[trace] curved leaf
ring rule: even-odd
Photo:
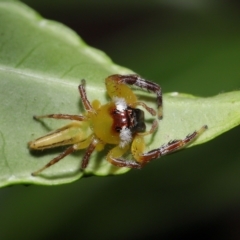
[[[30,153],[27,147],[27,142],[45,134],[49,131],[64,125],[69,121],[45,119],[43,125],[33,120],[31,116],[53,113],[77,114],[83,110],[81,105],[77,87],[83,77],[87,82],[87,92],[90,100],[97,99],[104,103],[108,100],[104,86],[104,78],[114,73],[126,74],[132,71],[113,64],[109,58],[102,52],[89,47],[71,30],[59,23],[43,19],[33,10],[21,3],[13,1],[0,1],[0,97],[1,101],[0,108],[1,113],[0,122],[0,144],[1,148],[0,155],[1,186],[18,183],[30,183],[51,185],[71,182],[83,176],[79,169],[82,151],[73,154],[47,170],[41,176],[32,177],[30,173],[40,168],[64,149],[59,149],[37,153]],[[158,131],[152,137],[145,137],[149,149],[157,147],[173,139],[182,138],[206,123],[210,128],[193,143],[197,144],[211,139],[225,131],[239,124],[240,120],[240,92],[232,92],[209,98],[199,98],[184,94],[164,94],[164,117],[160,124]],[[130,169],[116,168],[107,163],[104,158],[106,151],[93,154],[89,166],[86,170],[87,174],[103,175],[124,173]],[[139,96],[151,106],[155,108],[155,100],[152,94],[136,91]],[[147,115],[149,128],[153,118]]]

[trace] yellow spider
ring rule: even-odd
[[[111,99],[109,103],[102,105],[98,100],[94,100],[91,105],[88,99],[85,89],[85,80],[82,80],[79,86],[79,90],[82,102],[86,112],[82,115],[54,114],[39,116],[35,116],[34,119],[47,118],[64,119],[75,120],[67,125],[33,141],[29,142],[29,149],[40,150],[61,146],[70,145],[66,150],[52,160],[42,168],[32,173],[33,176],[37,175],[45,169],[51,166],[69,154],[77,150],[87,148],[81,164],[81,169],[86,169],[91,155],[94,150],[101,151],[106,144],[116,145],[109,152],[106,157],[107,161],[114,165],[119,167],[140,168],[152,160],[173,152],[182,148],[191,142],[208,127],[205,125],[200,129],[188,135],[183,140],[174,140],[155,149],[148,152],[144,152],[145,148],[144,136],[151,134],[155,131],[158,125],[157,119],[154,121],[150,130],[146,132],[146,126],[144,120],[144,111],[135,107],[140,105],[152,115],[156,116],[156,111],[148,106],[143,102],[139,102],[133,91],[125,84],[134,85],[147,90],[157,95],[158,120],[162,118],[162,93],[159,85],[144,79],[135,74],[129,75],[116,75],[108,76],[105,81],[107,92]],[[134,160],[126,160],[121,158],[130,148]]]

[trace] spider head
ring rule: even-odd
[[[145,132],[146,130],[145,120],[144,115],[144,111],[141,111],[143,110],[137,108],[133,108],[127,105],[126,101],[122,98],[114,98],[115,106],[115,107],[112,112],[113,122],[113,129],[118,132],[120,132],[124,129],[129,129],[130,133],[134,134],[140,132]]]
[[[145,132],[146,128],[146,126],[144,120],[144,113],[142,110],[128,106],[123,98],[116,98],[114,99],[115,103],[115,107],[112,112],[113,123],[113,127],[112,125],[114,131],[119,133],[120,141],[120,146],[123,147],[130,143],[132,140],[132,135],[133,135],[139,132]]]
[[[128,126],[132,133],[145,132],[146,130],[145,120],[144,115],[144,111],[140,110],[142,109],[132,108],[128,107],[126,111],[127,111],[129,119],[130,124]]]

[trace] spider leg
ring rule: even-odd
[[[86,119],[87,118],[81,115],[77,115],[61,114],[49,114],[49,115],[33,116],[34,119],[37,120],[41,118],[47,118],[62,119],[74,120],[78,121],[82,121]]]
[[[152,108],[148,107],[144,102],[138,102],[140,101],[136,102],[133,104],[131,104],[131,107],[137,107],[135,106],[139,105],[146,109],[152,116],[156,116],[156,111]]]
[[[48,114],[50,115],[33,116],[34,119],[37,120],[41,118],[49,118],[60,119],[64,119],[80,121],[86,120],[86,117],[81,115],[77,115],[61,114]],[[86,91],[85,89],[85,85],[86,83],[84,79],[81,82],[81,83],[78,88],[79,88],[79,90],[82,102],[84,106],[87,111],[94,111],[94,110],[87,97]]]
[[[86,82],[83,78],[81,82],[81,83],[78,88],[79,90],[79,91],[83,105],[85,106],[83,107],[87,110],[86,111],[96,112],[95,111],[92,106],[87,97],[87,96],[85,88]]]
[[[154,120],[152,124],[151,129],[148,131],[146,131],[142,133],[137,133],[138,136],[144,136],[154,133],[158,126],[158,121],[156,120]]]
[[[90,157],[93,152],[99,143],[99,140],[95,138],[92,138],[91,136],[91,141],[88,146],[85,153],[83,158],[82,161],[81,166],[81,170],[85,169],[87,166],[89,162]]]
[[[114,165],[118,167],[124,167],[140,169],[142,166],[140,162],[133,160],[128,160],[121,158],[124,153],[129,149],[129,145],[127,145],[127,146],[123,148],[119,146],[117,146],[110,151],[107,156],[107,161]],[[156,120],[155,120],[152,125],[152,126],[150,130],[143,133],[137,133],[137,135],[134,139],[134,142],[135,146],[138,140],[135,139],[141,139],[142,141],[142,146],[140,146],[142,151],[143,152],[145,145],[143,140],[143,136],[145,136],[149,134],[151,134],[157,129],[158,125],[158,121]],[[131,148],[133,156],[135,154],[133,144]],[[139,148],[139,143],[138,146]]]
[[[117,92],[122,84],[135,85],[143,89],[145,89],[156,94],[157,96],[158,117],[160,120],[162,117],[162,92],[161,87],[157,84],[155,83],[142,78],[138,75],[137,74],[123,75],[115,74],[117,75],[112,75],[107,78],[106,81],[106,85],[108,92],[111,97],[114,96],[114,91]],[[130,102],[127,103],[132,103],[137,102],[135,98],[133,102],[132,97],[128,97],[130,101]],[[120,95],[123,94],[122,92]],[[122,96],[117,96],[120,97]]]
[[[34,176],[38,175],[38,174],[47,168],[53,165],[58,162],[66,156],[72,153],[75,149],[74,150],[74,145],[69,147],[66,150],[59,155],[53,159],[42,168],[32,173],[31,175]]]
[[[135,155],[134,155],[136,159],[142,166],[151,161],[165,155],[172,153],[185,147],[191,143],[201,134],[208,128],[206,124],[197,131],[194,131],[194,132],[186,136],[184,139],[180,140],[173,140],[165,144],[158,148],[145,153],[143,153],[145,146],[143,139],[137,139],[138,141],[139,142],[133,143],[135,146]]]
[[[114,147],[108,154],[107,157],[107,161],[114,165],[114,166],[121,167],[137,168],[141,168],[141,165],[137,162],[133,160],[126,160],[122,158],[121,158],[124,153],[126,153],[129,148],[129,145],[128,145],[123,148],[122,148],[119,146]]]
[[[69,147],[64,151],[56,157],[54,158],[42,168],[32,173],[32,176],[36,176],[37,175],[47,168],[55,164],[68,155],[77,150],[87,148],[88,147],[91,142],[92,136],[89,136],[88,138],[84,140]],[[87,154],[86,152],[85,156]],[[89,156],[90,158],[90,155]]]

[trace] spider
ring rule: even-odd
[[[147,163],[162,156],[176,151],[186,146],[198,137],[203,131],[207,129],[206,125],[188,135],[183,140],[173,140],[149,152],[145,152],[145,147],[144,136],[151,134],[157,129],[158,121],[154,120],[150,130],[146,131],[146,127],[144,117],[144,111],[136,107],[140,106],[147,111],[153,116],[158,115],[158,119],[162,119],[162,92],[160,86],[153,82],[146,80],[135,74],[125,75],[114,74],[105,79],[106,89],[111,101],[103,105],[96,99],[90,104],[85,89],[85,80],[82,80],[78,88],[84,108],[87,111],[81,115],[54,114],[38,116],[34,116],[34,119],[49,118],[74,120],[69,124],[33,141],[29,142],[29,149],[40,150],[61,146],[70,145],[65,151],[53,159],[42,168],[32,173],[33,177],[37,175],[47,168],[53,165],[68,155],[77,150],[86,149],[81,165],[81,170],[87,167],[90,157],[94,150],[101,151],[107,143],[115,146],[108,153],[106,157],[107,161],[118,167],[126,167],[140,169]],[[135,85],[156,94],[157,106],[157,112],[153,109],[147,106],[144,102],[138,101],[137,97],[128,85]],[[126,160],[121,157],[129,150],[132,152],[133,160]]]

